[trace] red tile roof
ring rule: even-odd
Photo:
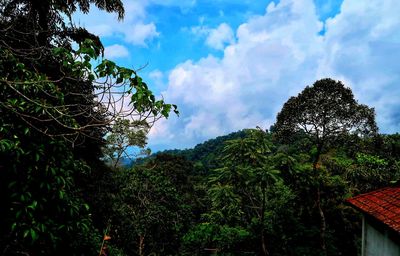
[[[374,217],[388,226],[392,229],[400,233],[400,187],[389,187],[356,196],[347,200],[347,202],[354,206],[356,208],[365,213]]]

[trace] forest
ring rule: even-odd
[[[85,29],[74,24],[71,16],[78,10],[88,14],[92,5],[123,20],[125,14],[121,0],[6,0],[0,2],[0,169],[2,176],[0,183],[0,255],[206,255],[247,255],[294,256],[359,255],[361,244],[361,214],[345,202],[347,198],[387,186],[400,186],[400,134],[379,134],[374,109],[357,101],[349,88],[339,80],[322,78],[287,100],[270,128],[251,127],[206,141],[190,149],[168,150],[151,154],[146,148],[148,132],[159,119],[179,114],[179,107],[155,96],[136,71],[103,58],[104,48],[99,38]],[[141,156],[129,161],[132,146],[140,151]]]

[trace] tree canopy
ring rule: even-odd
[[[375,114],[374,109],[359,103],[355,100],[352,91],[340,82],[329,78],[316,81],[312,86],[307,86],[297,97],[291,97],[284,105],[282,109],[278,114],[276,123],[274,126],[276,137],[283,141],[290,141],[290,139],[302,132],[306,134],[311,140],[315,147],[313,155],[313,175],[316,182],[315,186],[315,203],[318,209],[320,220],[320,240],[322,252],[326,255],[326,218],[321,201],[321,184],[324,182],[318,169],[318,164],[322,151],[328,144],[333,143],[342,138],[347,137],[351,134],[358,136],[366,137],[377,134],[378,129],[375,120]]]
[[[326,142],[331,142],[339,138],[343,135],[351,133],[363,136],[368,136],[372,134],[376,134],[378,130],[375,120],[375,114],[374,109],[359,103],[355,100],[351,89],[344,86],[342,82],[327,78],[316,81],[312,86],[308,86],[298,95],[289,99],[284,105],[281,111],[278,113],[275,128],[276,136],[284,140],[293,137],[293,135],[301,131],[311,136],[316,144],[321,145]]]

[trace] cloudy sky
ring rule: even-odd
[[[126,15],[123,22],[118,22],[116,15],[93,10],[89,15],[76,14],[75,22],[86,27],[92,32],[100,36],[105,46],[105,55],[119,64],[138,69],[145,66],[140,72],[155,94],[164,96],[165,101],[179,105],[180,116],[157,122],[149,137],[149,146],[155,151],[163,149],[191,147],[202,141],[240,129],[258,126],[267,128],[275,122],[276,114],[288,98],[297,94],[306,86],[321,78],[330,77],[343,82],[352,89],[358,101],[375,108],[379,127],[382,133],[400,132],[400,1],[393,0],[225,0],[125,0]]]

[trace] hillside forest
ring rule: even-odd
[[[178,107],[155,96],[136,71],[103,58],[104,48],[99,38],[73,22],[72,15],[78,10],[88,14],[92,5],[123,20],[125,14],[121,0],[40,0],[0,0],[0,196],[0,255],[23,255],[28,256],[51,255],[245,255],[296,256],[359,255],[361,244],[361,215],[346,203],[347,198],[384,187],[400,185],[400,134],[379,134],[373,108],[358,102],[349,88],[339,80],[323,78],[304,88],[299,94],[288,99],[277,115],[275,123],[267,129],[252,127],[212,139],[185,150],[176,149],[153,153],[146,149],[148,132],[159,119],[179,114]],[[132,157],[132,147],[138,152]]]

